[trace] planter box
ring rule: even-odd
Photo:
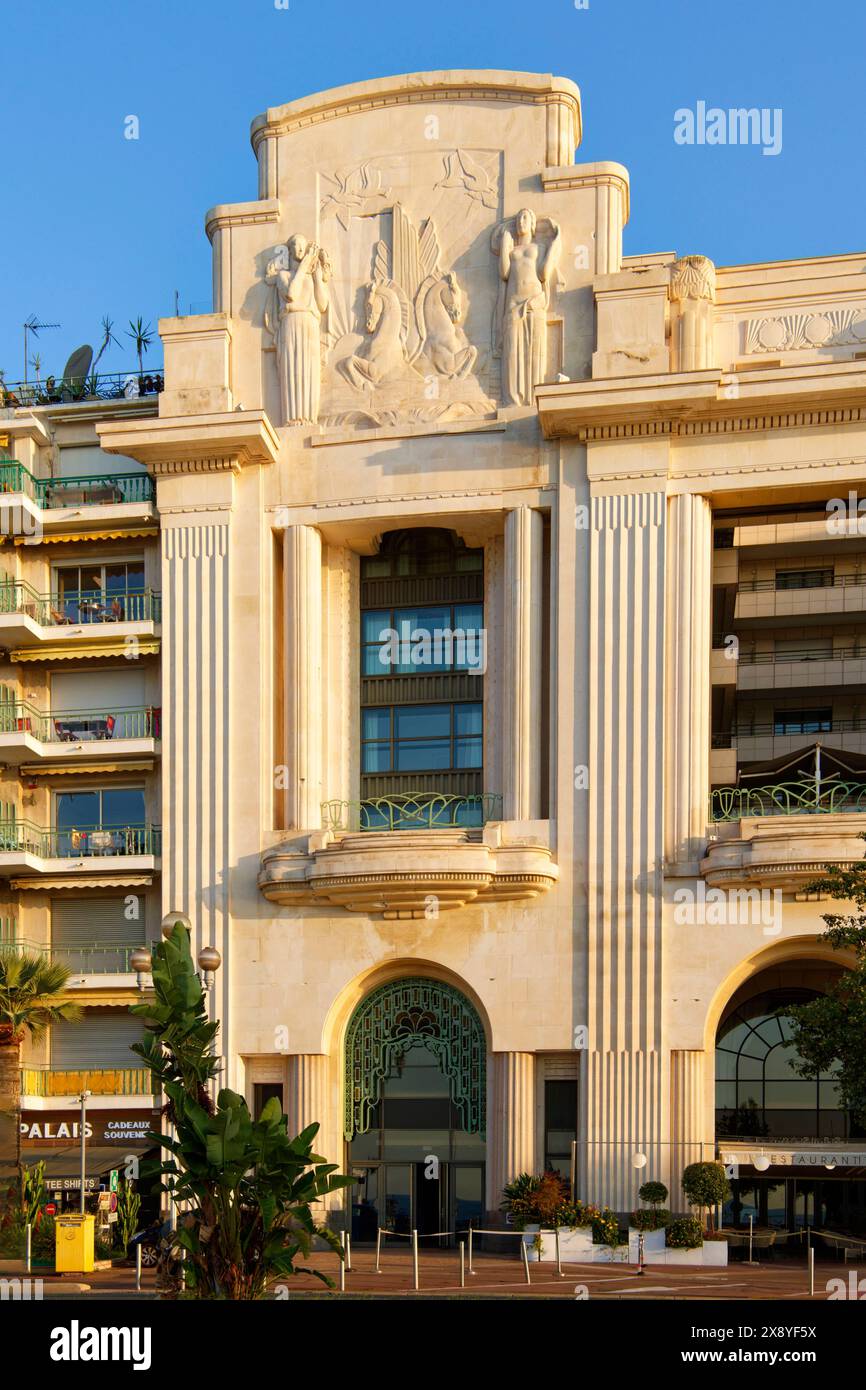
[[[701,1246],[691,1250],[668,1248],[665,1244],[665,1230],[644,1233],[644,1264],[649,1265],[675,1265],[717,1267],[728,1266],[728,1243],[724,1240],[707,1241]],[[638,1230],[629,1228],[629,1263],[638,1264]]]
[[[607,1263],[623,1257],[625,1247],[619,1247],[618,1252],[608,1246],[593,1244],[591,1227],[572,1228],[561,1228],[559,1233],[560,1255],[562,1263]],[[556,1242],[553,1230],[545,1230],[541,1232],[543,1247],[541,1256],[532,1246],[539,1229],[537,1224],[527,1224],[523,1234],[529,1262],[556,1262]]]

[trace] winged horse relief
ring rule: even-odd
[[[408,377],[421,378],[423,367],[448,380],[463,380],[471,373],[477,359],[477,349],[469,344],[462,326],[465,300],[455,272],[440,270],[440,248],[432,219],[427,219],[419,234],[398,202],[392,207],[392,243],[390,250],[384,241],[377,242],[373,254],[373,278],[364,288],[365,327],[367,339],[356,352],[336,365],[352,386],[359,390]]]

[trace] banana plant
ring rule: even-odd
[[[188,931],[177,923],[168,938],[152,948],[152,969],[155,1000],[131,1009],[145,1020],[148,1037],[132,1049],[145,1060],[167,1099],[165,1110],[174,1132],[151,1136],[169,1155],[151,1166],[142,1164],[142,1181],[152,1177],[182,1212],[177,1229],[163,1250],[157,1282],[164,1296],[177,1296],[180,1277],[182,1294],[199,1299],[253,1300],[263,1298],[276,1281],[307,1271],[331,1286],[328,1277],[297,1262],[309,1256],[317,1237],[342,1256],[337,1236],[314,1218],[313,1204],[354,1182],[312,1150],[319,1124],[312,1124],[293,1140],[288,1137],[287,1120],[276,1097],[267,1102],[259,1119],[254,1121],[243,1097],[229,1089],[220,1089],[214,1106],[207,1087],[219,1071],[213,1048],[219,1025],[208,1021],[204,993],[193,964]],[[178,1256],[186,1252],[181,1276]]]

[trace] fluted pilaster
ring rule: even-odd
[[[505,664],[504,677],[504,728],[503,735],[504,817],[510,820],[538,819],[541,813],[542,643],[542,591],[543,523],[541,513],[523,505],[508,513],[505,526],[504,633]]]
[[[710,678],[712,580],[712,512],[707,497],[683,493],[669,499],[667,536],[665,737],[667,781],[665,829],[665,855],[668,863],[695,867],[705,852],[709,779],[711,699]]]
[[[322,794],[322,714],[324,693],[322,686],[322,540],[317,528],[303,525],[287,526],[284,535],[284,604],[285,626],[284,656],[286,725],[285,744],[287,766],[286,783],[286,826],[291,829],[309,830],[320,827]]]
[[[714,1155],[714,1137],[711,1124],[708,1133],[706,1083],[707,1057],[703,1050],[673,1050],[670,1055],[671,1115],[670,1121],[671,1143],[670,1166],[670,1206],[672,1210],[682,1209],[685,1204],[682,1196],[681,1181],[684,1168],[692,1163],[711,1160]]]
[[[535,1172],[535,1055],[523,1052],[493,1053],[493,1082],[494,1100],[492,1122],[492,1158],[488,1180],[488,1206],[494,1210],[498,1209],[503,1187],[521,1172]]]

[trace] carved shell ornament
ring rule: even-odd
[[[702,255],[688,255],[677,260],[672,268],[671,279],[671,298],[678,301],[689,299],[715,301],[716,280],[714,263],[708,258]]]

